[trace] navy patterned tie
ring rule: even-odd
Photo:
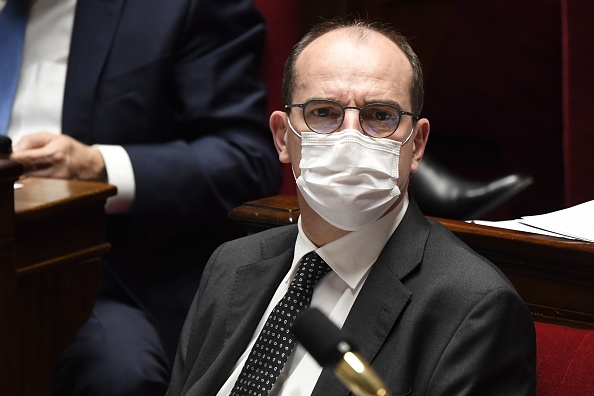
[[[292,330],[295,320],[299,313],[308,308],[313,293],[313,289],[319,279],[330,271],[329,267],[317,253],[311,252],[302,258],[298,271],[285,295],[273,309],[252,349],[231,393],[231,396],[266,396],[276,381],[293,349],[295,342]]]

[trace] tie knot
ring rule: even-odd
[[[321,277],[329,272],[330,268],[326,262],[314,251],[313,251],[303,256],[297,272],[291,286],[309,289],[314,287]]]

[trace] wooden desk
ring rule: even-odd
[[[12,161],[0,158],[0,395],[48,395],[57,359],[69,341],[90,313],[98,286],[100,258],[110,247],[106,240],[104,206],[106,199],[117,191],[114,186],[103,183],[36,178],[26,178],[18,181],[25,186],[14,191],[13,184],[22,174],[22,166]]]
[[[514,285],[533,313],[535,320],[561,324],[575,327],[594,328],[594,243],[582,242],[478,225],[452,220],[435,218],[476,251],[496,264],[506,275]],[[230,212],[230,218],[239,222],[249,234],[273,227],[296,223],[300,213],[295,196],[277,196],[248,202]]]

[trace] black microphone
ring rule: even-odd
[[[0,135],[0,154],[10,154],[12,151],[12,142],[10,138],[8,136],[4,135]]]
[[[315,308],[310,308],[301,313],[297,318],[293,328],[293,332],[296,338],[322,367],[332,367],[338,379],[357,396],[389,396],[389,393],[380,378],[368,363],[358,353],[351,342],[341,333],[340,329],[325,316],[322,312]]]

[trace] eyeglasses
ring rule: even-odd
[[[403,111],[392,105],[381,103],[374,103],[368,104],[362,107],[350,106],[343,106],[336,102],[329,100],[311,100],[301,104],[292,104],[283,106],[287,112],[294,107],[300,107],[303,112],[303,118],[308,128],[317,133],[322,134],[329,134],[338,130],[343,123],[346,109],[355,109],[359,110],[359,119],[362,130],[368,135],[372,137],[384,138],[393,134],[398,128],[402,116],[411,116],[415,122],[419,118],[412,113]]]

